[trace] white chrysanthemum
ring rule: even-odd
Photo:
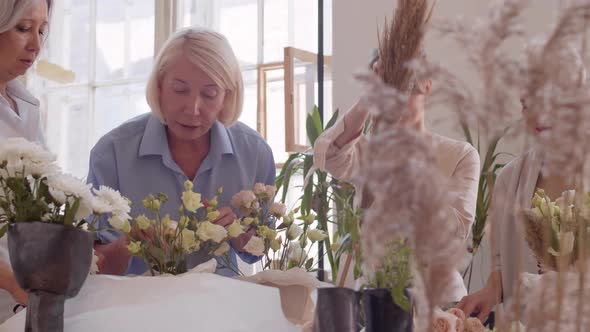
[[[215,252],[214,250],[214,255],[219,257],[224,255],[229,252],[230,248],[229,244],[227,242],[223,242],[220,246]]]
[[[286,213],[286,208],[285,204],[275,202],[270,206],[269,211],[270,214],[278,218],[282,218]]]
[[[263,256],[264,254],[264,240],[261,238],[256,236],[252,236],[250,240],[248,242],[244,247],[243,249],[247,252],[255,256]]]
[[[302,247],[300,243],[296,241],[297,242],[292,242],[289,244],[288,251],[288,256],[289,260],[298,266],[302,265],[305,262],[306,258],[306,254]]]
[[[0,163],[4,161],[11,161],[19,159],[28,162],[43,164],[42,163],[47,164],[55,162],[56,156],[39,145],[22,138],[7,138],[0,146]]]
[[[87,218],[92,212],[93,197],[90,190],[90,185],[88,185],[79,179],[67,174],[58,174],[47,177],[47,184],[51,195],[55,201],[61,204],[65,204],[67,199],[70,204],[73,203],[75,198],[79,198],[80,202],[78,210],[76,211],[75,220],[78,221]]]
[[[197,233],[198,238],[202,241],[206,241],[211,240],[217,243],[219,243],[225,239],[228,233],[224,227],[206,221],[199,224],[196,234]]]
[[[287,230],[287,238],[292,241],[296,239],[303,233],[303,229],[298,225],[294,223],[292,224],[291,224]]]
[[[96,195],[93,201],[93,211],[96,213],[107,213],[124,214],[128,214],[130,210],[129,202],[117,191],[107,186],[101,185],[97,191],[97,189],[93,189],[94,194]]]

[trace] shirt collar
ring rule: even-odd
[[[40,103],[34,96],[29,93],[22,83],[15,79],[7,82],[7,91],[13,96],[35,106],[39,107]]]
[[[150,155],[170,156],[165,126],[155,115],[151,114],[149,117],[140,145],[139,152],[139,157]],[[211,128],[210,131],[211,144],[208,157],[211,157],[217,159],[224,154],[233,154],[234,152],[227,129],[220,123],[216,121]]]

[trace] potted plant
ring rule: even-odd
[[[130,203],[117,192],[107,187],[101,187],[97,190],[91,191],[89,186],[82,181],[69,175],[60,173],[55,163],[55,156],[38,145],[21,138],[9,138],[0,145],[0,220],[3,224],[0,230],[0,237],[8,233],[8,248],[12,267],[18,284],[29,294],[25,331],[63,331],[63,315],[65,299],[76,296],[87,277],[92,261],[93,235],[88,230],[101,214],[110,213],[112,219],[127,220]],[[92,220],[86,221],[91,214]]]

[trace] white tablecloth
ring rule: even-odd
[[[189,273],[181,276],[155,277],[120,277],[96,275],[90,276],[77,297],[66,301],[65,310],[65,332],[97,332],[101,331],[116,332],[122,331],[129,332],[139,331],[144,332],[200,331],[215,332],[232,332],[273,331],[289,332],[301,330],[285,319],[281,309],[278,289],[235,280],[212,274]],[[0,325],[0,331],[24,331],[25,310]]]

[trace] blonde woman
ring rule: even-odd
[[[48,18],[51,5],[51,0],[1,0],[0,5],[0,140],[12,137],[21,137],[44,144],[44,139],[40,124],[39,101],[29,93],[18,79],[19,76],[24,75],[33,64],[40,52],[45,35],[48,30]],[[12,309],[17,302],[23,304],[27,303],[27,295],[17,284],[9,264],[6,236],[0,242],[0,305],[0,323],[7,319],[12,313]]]
[[[411,94],[408,103],[408,108],[398,123],[399,127],[413,128],[428,137],[436,148],[438,166],[442,173],[448,177],[449,181],[448,191],[452,202],[449,209],[453,218],[448,221],[456,231],[456,236],[466,241],[468,237],[475,213],[480,163],[477,151],[468,143],[454,140],[434,133],[426,128],[424,118],[426,101],[432,90],[432,81],[428,79],[417,83]],[[351,182],[355,185],[357,192],[362,194],[362,205],[366,206],[370,204],[370,193],[364,192],[357,181],[357,175],[363,172],[361,165],[367,149],[367,140],[363,132],[365,122],[368,116],[368,110],[358,102],[316,141],[314,149],[314,162],[316,167],[329,172],[337,178]],[[448,302],[459,301],[466,293],[466,288],[458,271],[449,291]],[[391,158],[395,158],[395,151],[391,151]],[[376,65],[377,71],[379,66],[378,60]]]
[[[142,115],[127,122],[103,136],[91,151],[88,181],[96,187],[106,185],[118,190],[132,201],[132,216],[147,213],[141,202],[150,193],[167,193],[169,200],[161,212],[174,218],[181,203],[180,196],[186,180],[193,181],[195,191],[201,193],[204,199],[211,199],[221,186],[224,193],[219,197],[220,215],[215,223],[227,227],[237,217],[229,206],[230,198],[239,191],[251,188],[258,182],[273,185],[275,181],[275,165],[271,148],[258,133],[237,120],[241,114],[243,99],[243,84],[239,64],[226,38],[215,32],[197,27],[180,31],[171,36],[159,53],[147,87],[147,100],[152,113]],[[139,259],[133,259],[128,267],[129,257],[124,238],[119,234],[103,233],[101,240],[106,244],[95,248],[106,258],[99,266],[104,273],[129,273],[140,274],[146,271],[146,265]],[[241,250],[253,234],[253,229],[232,242],[232,259],[236,264],[236,253],[247,263],[253,263],[257,258]],[[212,258],[202,253],[196,253],[190,258],[189,268]],[[232,271],[220,265],[217,274],[233,275]]]

